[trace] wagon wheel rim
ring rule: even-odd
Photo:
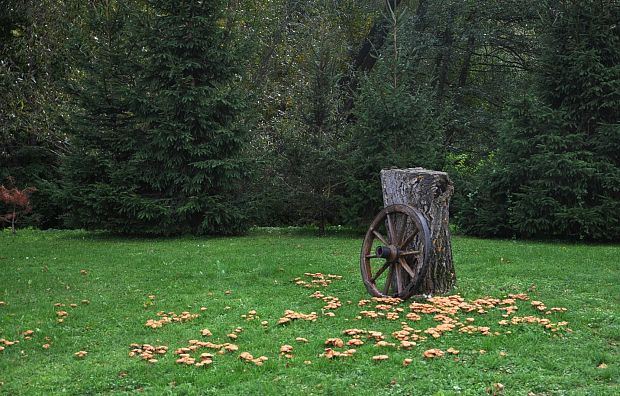
[[[360,264],[362,279],[369,293],[376,297],[395,297],[403,299],[409,298],[415,291],[416,287],[426,274],[431,243],[430,238],[430,229],[424,216],[417,210],[407,205],[398,204],[389,206],[380,211],[372,222],[365,236],[360,257]]]

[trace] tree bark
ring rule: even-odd
[[[351,64],[351,68],[354,73],[371,71],[378,58],[377,53],[383,46],[389,33],[390,17],[384,17],[374,23],[366,39],[356,53]],[[343,113],[347,114],[352,110],[354,103],[354,97],[358,87],[358,75],[354,75],[343,78],[340,84],[348,98],[344,104]],[[398,7],[402,0],[385,0],[384,15],[390,15],[389,9],[394,11]]]
[[[431,233],[432,247],[427,271],[416,287],[414,294],[427,295],[447,293],[455,286],[456,278],[452,257],[449,223],[449,202],[454,190],[452,182],[447,173],[419,168],[410,168],[406,169],[390,169],[381,171],[381,178],[384,203],[386,207],[393,204],[406,204],[420,211],[426,217]]]

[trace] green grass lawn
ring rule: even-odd
[[[432,314],[421,314],[421,320],[406,319],[412,300],[391,308],[391,313],[402,307],[398,320],[357,318],[364,309],[380,312],[373,301],[360,308],[358,301],[369,298],[359,276],[358,258],[362,238],[343,235],[319,238],[296,231],[262,230],[237,238],[124,239],[77,231],[20,231],[16,235],[0,232],[0,338],[20,342],[5,346],[0,355],[0,394],[85,394],[143,392],[149,394],[260,394],[477,395],[489,393],[511,395],[620,394],[620,246],[591,245],[488,240],[453,237],[453,253],[458,281],[457,292],[468,302],[486,296],[503,299],[510,294],[527,293],[530,301],[516,301],[517,311],[511,314],[506,325],[500,325],[506,304],[487,309],[485,313],[459,311],[451,317],[459,324],[436,339],[423,331],[439,324]],[[351,328],[383,332],[386,342],[398,344],[392,333],[401,329],[404,322],[426,338],[409,350],[392,346],[379,347],[364,333],[354,355],[329,359],[322,356],[327,338],[352,339],[341,332]],[[212,365],[201,367],[177,364],[175,349],[188,346],[189,340],[236,344],[239,350],[220,355],[215,350],[201,349],[192,353],[195,357],[206,351],[214,354]],[[131,343],[169,346],[155,364],[129,355]],[[159,311],[198,314],[193,320],[173,322],[155,330],[144,325],[149,319],[160,320]],[[341,275],[326,287],[308,288],[293,283],[298,276],[310,284],[305,272]],[[285,325],[277,325],[285,310],[318,314],[316,321],[297,320]],[[330,317],[322,309],[327,302],[309,296],[317,290],[342,302]],[[548,318],[557,331],[535,324],[511,324],[512,317]],[[432,348],[460,350],[458,354],[428,359],[422,353]],[[468,334],[458,330],[465,325],[489,327],[492,335]],[[269,357],[261,366],[239,359],[240,352]],[[548,308],[563,307],[568,311],[545,314],[531,305],[532,300],[542,301]],[[293,347],[291,359],[280,355],[280,346],[287,344]],[[238,327],[244,328],[235,341],[226,336]],[[388,361],[372,361],[374,355],[388,355]],[[88,353],[83,359],[75,358],[74,353],[82,350]],[[214,334],[208,338],[200,334],[206,327]],[[59,324],[57,311],[69,313]],[[412,359],[410,366],[402,366],[405,358]],[[31,340],[22,333],[33,329]],[[307,338],[307,343],[296,342],[297,337]],[[254,309],[257,315],[242,318]]]

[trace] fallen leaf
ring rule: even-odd
[[[597,368],[601,369],[605,369],[609,367],[608,366],[606,363],[602,363],[598,365]]]
[[[388,360],[389,358],[389,356],[387,355],[376,355],[372,357],[372,360],[377,361],[381,361]]]

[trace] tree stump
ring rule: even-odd
[[[432,247],[428,267],[423,276],[416,284],[413,295],[429,295],[449,292],[455,285],[456,279],[452,256],[449,223],[449,202],[454,190],[453,185],[447,173],[419,168],[409,168],[407,169],[387,169],[381,171],[381,177],[384,205],[406,204],[420,211],[426,218],[430,227]]]

